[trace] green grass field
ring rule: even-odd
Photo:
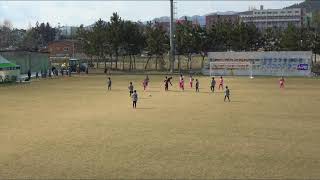
[[[150,92],[143,92],[141,85],[144,76],[112,76],[113,85],[111,93],[106,91],[106,76],[86,76],[35,81],[30,84],[0,86],[0,179],[43,178],[106,178],[137,179],[146,178],[150,179],[179,178],[207,179],[220,178],[243,178],[301,179],[305,178],[316,179],[320,178],[320,79],[288,78],[285,90],[279,90],[277,78],[226,77],[225,82],[230,87],[232,103],[223,102],[223,92],[209,93],[209,77],[200,77],[200,94],[188,88],[185,92],[179,91],[176,76],[170,92],[164,92],[162,85],[163,76],[150,76],[151,84]],[[139,95],[138,109],[132,109],[127,87],[129,81],[133,81]]]

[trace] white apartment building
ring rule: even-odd
[[[300,27],[304,25],[304,17],[306,13],[305,13],[304,9],[299,8],[283,9],[263,9],[262,5],[259,10],[255,9],[250,14],[246,15],[240,15],[240,20],[245,23],[248,24],[253,23],[258,29],[262,30],[275,27],[283,29],[287,27],[288,27],[289,23],[297,27]]]

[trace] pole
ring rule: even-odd
[[[175,51],[174,44],[174,19],[173,15],[174,17],[173,10],[173,0],[170,0],[170,52],[169,56],[170,66],[170,72],[173,73],[174,71],[175,52],[173,51]]]
[[[30,71],[32,71],[31,66],[31,52],[29,52],[28,55],[28,71],[32,72]]]

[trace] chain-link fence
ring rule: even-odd
[[[23,74],[27,73],[29,69],[33,72],[47,71],[45,70],[49,69],[49,66],[48,53],[31,52],[21,51],[13,51],[9,52],[0,52],[1,57],[2,56],[11,62],[16,64],[20,66],[21,73]]]

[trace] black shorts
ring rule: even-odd
[[[134,93],[132,92],[134,91],[129,91],[130,94]]]

